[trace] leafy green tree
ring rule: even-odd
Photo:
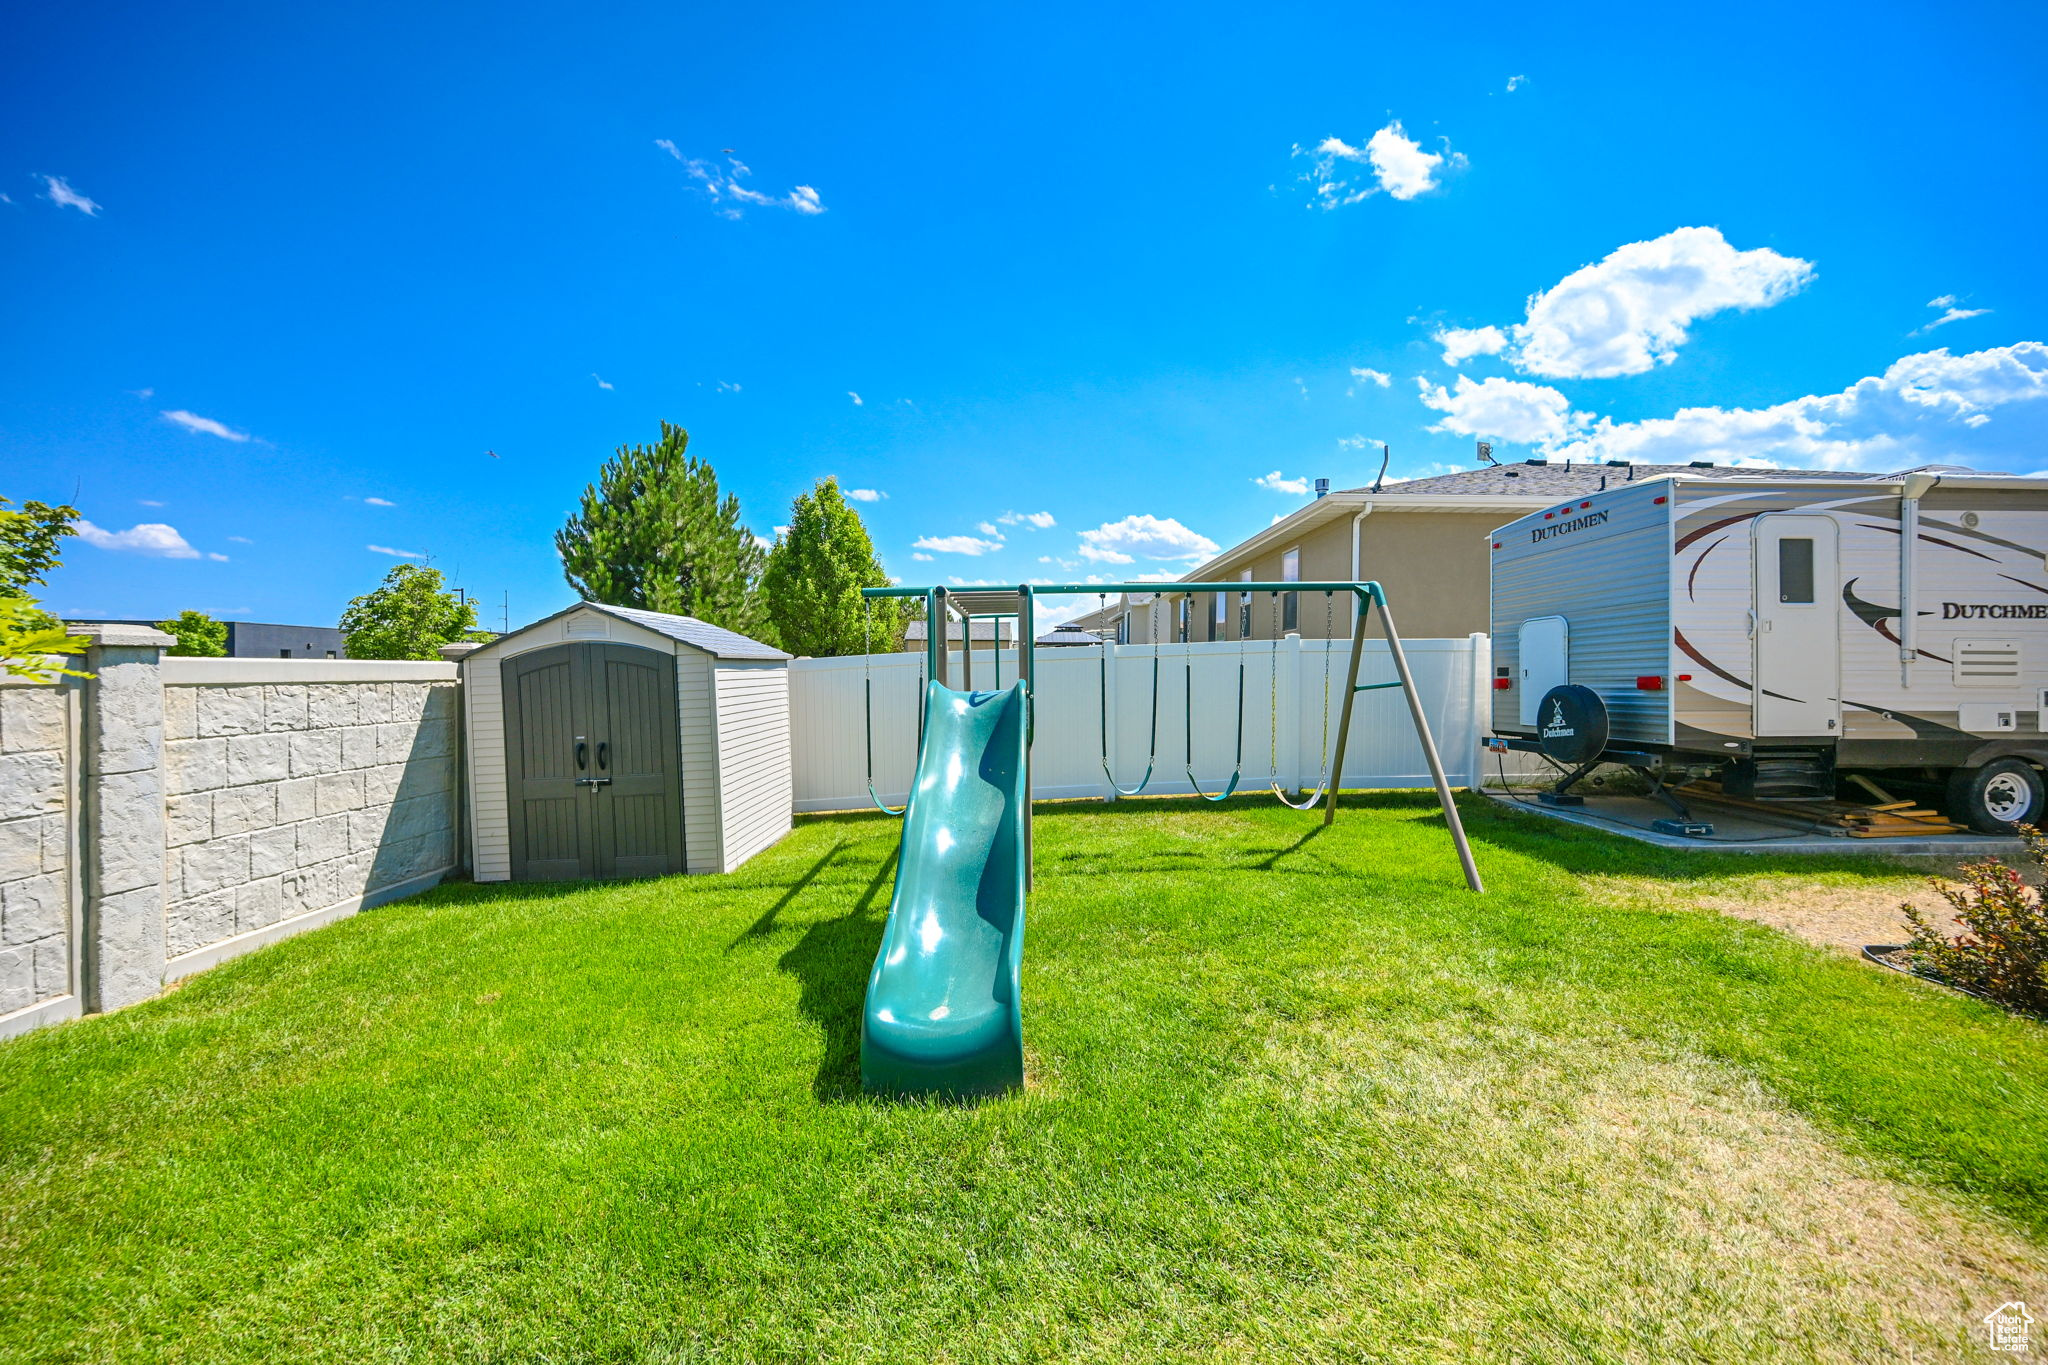
[[[784,648],[795,654],[823,657],[862,653],[864,606],[861,588],[889,585],[860,514],[844,498],[835,479],[828,477],[794,500],[789,527],[769,553],[760,588],[763,610]],[[907,618],[904,599],[881,599],[868,604],[867,648],[877,653],[899,649]]]
[[[657,444],[621,447],[582,494],[581,507],[555,535],[568,585],[588,601],[692,616],[739,632],[757,634],[764,629],[755,592],[766,554],[740,517],[737,497],[721,494],[711,465],[687,456],[688,433],[664,421]]]
[[[395,565],[378,588],[352,600],[339,622],[349,659],[436,660],[441,645],[469,638],[476,625],[476,605],[443,588],[442,571],[417,564]]]
[[[0,672],[37,681],[46,681],[58,674],[82,677],[90,675],[49,664],[48,656],[82,653],[84,642],[69,638],[58,620],[39,606],[28,588],[43,584],[48,573],[60,563],[60,540],[75,533],[71,526],[80,513],[71,505],[51,505],[31,500],[16,511],[7,510],[12,501],[0,496]]]
[[[228,629],[226,623],[194,610],[181,611],[177,618],[156,623],[157,628],[175,637],[178,643],[166,653],[172,656],[187,657],[224,657],[227,653]]]
[[[12,500],[0,496],[0,597],[26,597],[29,586],[45,584],[46,574],[60,563],[59,547],[62,538],[76,534],[72,525],[80,516],[78,509],[68,505],[51,505],[32,500],[22,505],[19,511],[6,510]]]

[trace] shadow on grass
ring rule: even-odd
[[[784,894],[738,937],[728,947],[728,952],[750,939],[765,937],[774,932],[777,918],[825,869],[847,844],[841,839],[833,843],[813,864],[785,889]]]
[[[846,915],[815,923],[777,963],[780,969],[797,977],[801,985],[799,1010],[818,1025],[824,1035],[824,1049],[813,1083],[813,1095],[822,1103],[841,1103],[859,1098],[861,1092],[859,1068],[860,1017],[868,976],[879,946],[882,922],[870,913],[894,874],[898,851],[892,850]],[[830,855],[810,871],[815,877]],[[800,885],[784,898],[785,905]]]

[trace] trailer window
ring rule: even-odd
[[[1814,541],[1809,538],[1784,538],[1778,543],[1779,559],[1778,572],[1779,602],[1791,604],[1811,604],[1815,601]]]

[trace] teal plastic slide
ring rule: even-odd
[[[934,680],[927,685],[923,742],[905,819],[894,891],[880,949],[869,980],[862,1021],[861,1062],[863,1088],[874,1094],[961,1097],[997,1094],[1022,1086],[1023,1066],[1019,979],[1025,922],[1028,847],[1026,772],[1028,699],[1021,683],[1000,691],[955,691]]]

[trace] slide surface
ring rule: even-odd
[[[863,1087],[872,1094],[974,1096],[1002,1093],[1022,1086],[1023,1068],[1019,981],[1026,908],[1026,698],[1021,683],[999,691],[961,692],[932,681],[926,686],[924,743],[908,803],[890,912],[869,982],[862,1018],[861,1061]]]

